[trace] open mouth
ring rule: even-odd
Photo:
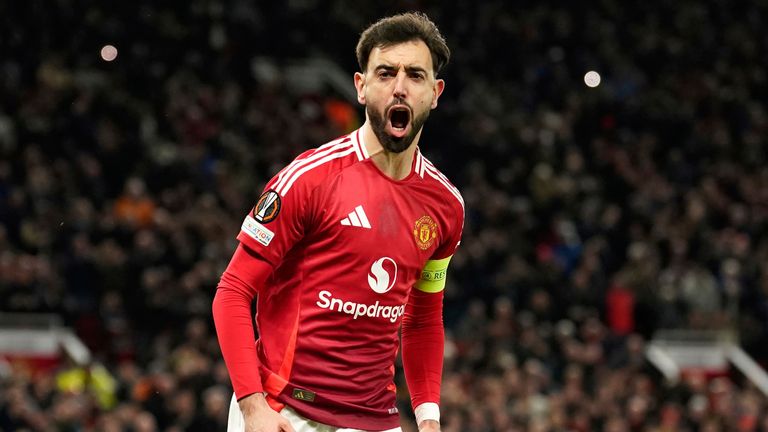
[[[389,113],[389,117],[390,123],[393,129],[397,131],[404,131],[407,127],[409,123],[410,119],[410,111],[405,107],[397,106],[390,109]]]

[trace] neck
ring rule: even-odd
[[[362,128],[362,132],[364,144],[373,163],[387,176],[395,180],[402,180],[410,174],[414,157],[420,137],[421,131],[417,134],[410,146],[402,152],[398,153],[393,153],[386,150],[381,144],[375,134],[369,122],[367,120]]]

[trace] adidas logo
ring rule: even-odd
[[[359,227],[363,228],[370,229],[371,227],[370,223],[363,209],[362,205],[358,205],[355,210],[349,213],[348,217],[347,217],[340,221],[342,225],[347,226]]]

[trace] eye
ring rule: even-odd
[[[420,81],[424,79],[425,79],[424,74],[420,72],[413,72],[409,74],[409,77],[414,80]]]
[[[380,70],[378,73],[378,77],[381,78],[389,78],[394,76],[394,72],[387,70]]]

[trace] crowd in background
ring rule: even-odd
[[[270,177],[299,153],[360,126],[363,110],[330,87],[300,92],[278,72],[291,60],[321,56],[330,59],[350,76],[357,68],[353,50],[361,29],[384,14],[413,9],[426,11],[445,34],[453,56],[443,75],[448,85],[422,136],[421,150],[461,189],[468,216],[462,244],[451,265],[445,303],[447,338],[442,408],[444,431],[768,431],[768,400],[741,377],[690,374],[677,384],[666,382],[644,359],[643,348],[658,328],[734,329],[745,349],[759,362],[768,362],[768,214],[768,73],[762,64],[768,53],[766,2],[710,0],[658,3],[603,0],[584,5],[579,3],[398,1],[390,5],[340,1],[251,2],[246,0],[140,1],[96,4],[79,0],[0,2],[0,228],[0,311],[58,313],[93,352],[93,363],[40,373],[9,363],[0,365],[0,431],[203,431],[224,429],[231,389],[212,326],[210,307],[218,279],[234,249],[240,223]],[[404,431],[415,431],[403,378],[397,374]],[[108,42],[118,47],[118,59],[105,63],[98,52]],[[596,89],[584,86],[583,75],[598,70],[603,81]],[[265,60],[277,73],[263,73]]]

